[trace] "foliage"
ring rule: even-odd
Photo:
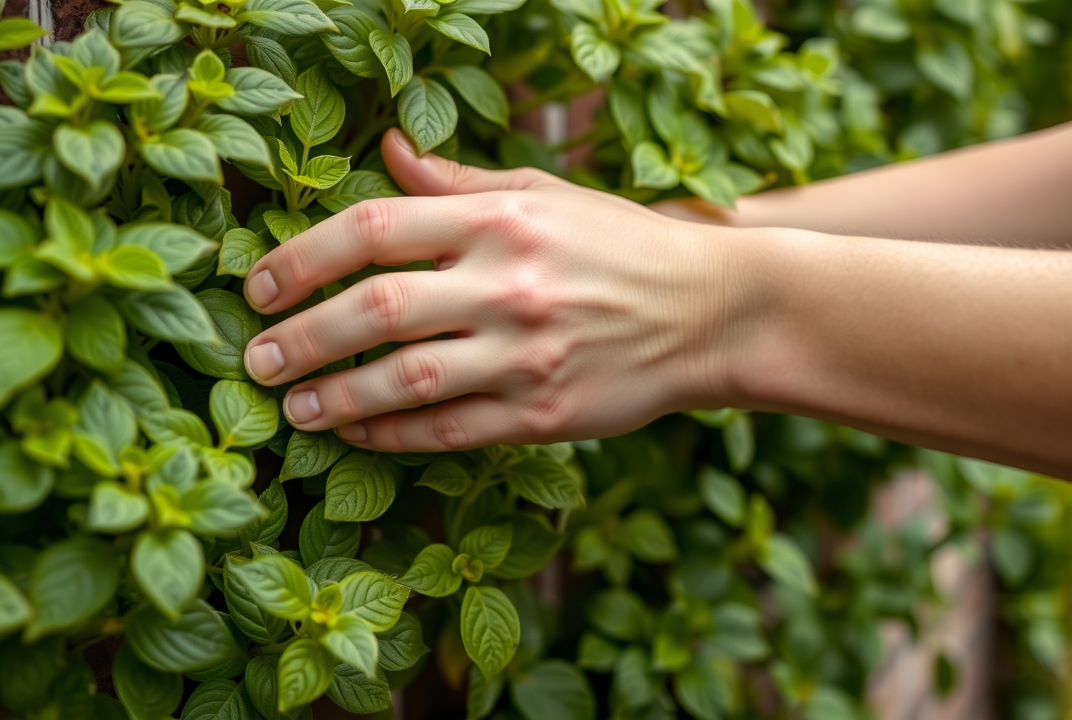
[[[442,456],[382,455],[348,448],[331,433],[292,432],[278,411],[283,389],[263,390],[244,374],[243,348],[265,323],[241,298],[241,280],[261,256],[308,227],[358,202],[400,193],[384,172],[375,142],[386,128],[400,124],[420,148],[489,167],[531,164],[555,170],[557,153],[587,143],[592,160],[569,177],[646,202],[691,193],[728,206],[737,195],[1010,134],[1032,125],[1032,82],[1011,61],[1052,51],[1070,18],[1062,9],[996,0],[787,4],[766,26],[747,0],[710,0],[705,8],[677,7],[674,20],[653,0],[353,0],[232,0],[220,3],[127,0],[90,16],[80,37],[0,62],[0,86],[12,104],[0,106],[0,610],[0,708],[24,718],[308,718],[318,697],[359,715],[388,711],[394,689],[444,682],[452,690],[434,710],[481,718],[866,717],[866,676],[882,659],[877,623],[889,617],[913,624],[920,601],[935,599],[927,559],[939,547],[991,526],[995,565],[1011,591],[1008,613],[1039,665],[1027,665],[1018,717],[1047,717],[1066,658],[1066,493],[1035,477],[931,454],[922,457],[945,491],[952,523],[949,535],[936,539],[912,524],[892,534],[864,524],[857,543],[830,559],[822,533],[862,528],[871,488],[911,454],[875,437],[813,421],[724,410],[668,418],[626,438],[538,447],[494,447]],[[510,128],[512,115],[599,89],[606,95],[591,129],[556,148]],[[44,34],[23,19],[0,20],[0,50],[19,49]],[[310,298],[314,303],[385,268],[371,268]],[[385,346],[325,369],[333,372],[391,351]],[[531,91],[511,106],[505,89],[520,82]],[[1049,94],[1043,108],[1052,121],[1065,107]]]

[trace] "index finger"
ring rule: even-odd
[[[244,285],[246,299],[256,311],[267,314],[277,313],[302,301],[316,290],[359,270],[370,264],[398,265],[420,260],[437,260],[460,256],[468,246],[479,201],[470,196],[384,198],[363,201],[320,223],[283,244],[258,261],[251,270]]]

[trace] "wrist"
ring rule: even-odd
[[[697,370],[690,410],[701,406],[707,408],[730,407],[773,411],[782,409],[789,390],[783,385],[799,374],[802,353],[797,324],[791,320],[794,297],[807,286],[800,279],[806,276],[809,256],[821,252],[826,242],[825,236],[805,231],[777,228],[703,228],[699,235],[699,252],[704,259],[706,292],[700,317]]]

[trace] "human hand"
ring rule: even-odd
[[[283,405],[290,424],[307,432],[336,428],[342,440],[379,451],[447,451],[500,443],[541,443],[615,435],[635,429],[661,415],[727,396],[724,353],[714,352],[727,318],[725,247],[700,226],[666,218],[626,199],[582,188],[537,170],[489,171],[463,166],[432,155],[417,157],[403,134],[392,130],[383,141],[383,156],[395,180],[411,196],[363,201],[294,238],[260,260],[246,279],[246,298],[259,313],[278,313],[308,297],[313,291],[373,263],[385,266],[434,259],[437,270],[378,274],[262,332],[246,349],[246,367],[257,381],[270,387],[290,382],[332,362],[390,341],[417,341],[452,332],[452,339],[412,343],[367,365],[306,381],[290,390]]]

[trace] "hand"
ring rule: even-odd
[[[661,415],[725,396],[724,374],[714,347],[720,340],[726,267],[720,246],[702,226],[669,219],[622,198],[582,188],[536,170],[489,171],[463,166],[429,154],[419,159],[403,134],[393,130],[383,141],[383,156],[394,179],[412,197],[366,200],[298,235],[262,259],[251,271],[245,287],[247,300],[261,313],[277,313],[308,297],[313,291],[373,263],[385,266],[434,259],[437,270],[378,274],[260,334],[246,349],[246,367],[255,380],[269,387],[290,382],[332,362],[390,341],[418,341],[449,332],[453,338],[413,343],[366,365],[295,385],[284,401],[285,416],[298,429],[314,431],[336,428],[344,441],[378,451],[447,451],[500,443],[541,443],[615,435],[633,430]]]

